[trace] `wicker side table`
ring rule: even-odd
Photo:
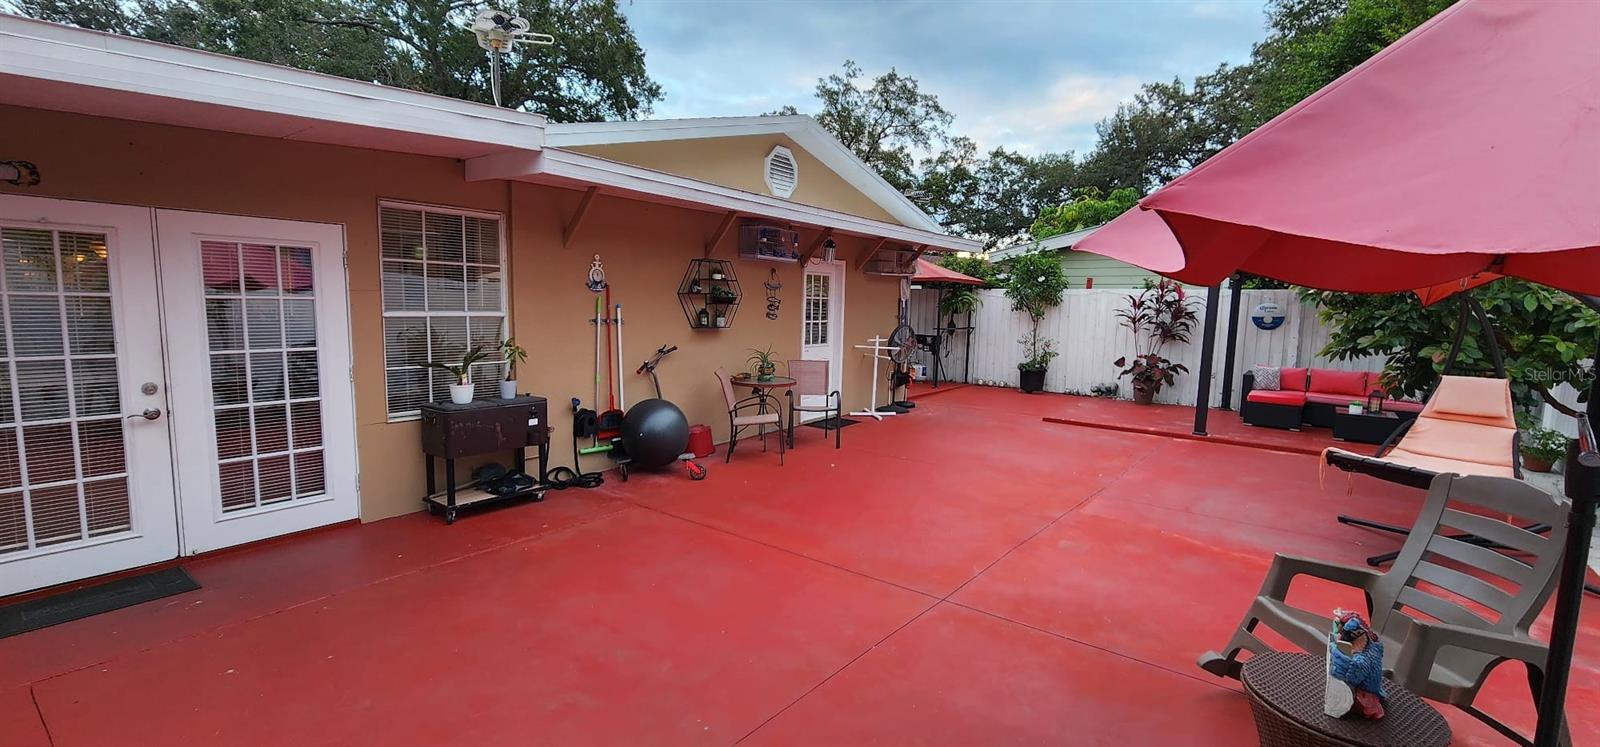
[[[1324,714],[1325,663],[1322,658],[1302,653],[1272,652],[1253,657],[1243,665],[1241,680],[1250,701],[1261,745],[1268,747],[1448,747],[1452,731],[1440,713],[1419,697],[1386,678],[1385,716],[1381,720],[1337,719]]]

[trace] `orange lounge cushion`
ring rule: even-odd
[[[1247,397],[1247,401],[1263,404],[1290,406],[1298,407],[1304,405],[1307,395],[1300,391],[1252,390]]]
[[[1368,373],[1363,371],[1340,371],[1324,369],[1311,369],[1309,392],[1331,395],[1344,395],[1364,399],[1368,392],[1367,385]]]
[[[1397,445],[1395,452],[1403,451],[1415,455],[1510,468],[1513,462],[1513,446],[1516,432],[1515,428],[1506,428],[1434,418],[1420,415]]]
[[[1468,420],[1488,425],[1498,425],[1504,427],[1514,427],[1509,381],[1505,379],[1452,376],[1443,376],[1439,386],[1429,401],[1428,414],[1455,420]]]

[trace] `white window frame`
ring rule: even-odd
[[[386,289],[383,279],[382,212],[386,208],[495,220],[497,225],[498,263],[501,272],[500,295],[501,339],[511,338],[511,314],[509,302],[510,273],[508,264],[507,219],[504,213],[389,199],[381,199],[374,214],[377,221],[378,235],[376,258],[379,274],[379,305],[382,315],[381,332],[385,339],[382,347],[384,396],[387,423],[420,420],[420,409],[396,412],[389,410],[388,371],[410,367],[404,366],[390,367],[387,358],[387,336],[388,320],[392,318],[462,318],[493,316],[488,312],[457,311],[388,311],[384,296]],[[430,386],[429,401],[433,401]]]

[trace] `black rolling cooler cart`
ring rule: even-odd
[[[547,486],[544,479],[547,472],[549,440],[547,403],[543,397],[527,395],[509,399],[480,400],[464,405],[449,403],[424,404],[421,408],[421,440],[426,459],[427,497],[423,500],[431,515],[443,511],[447,523],[454,523],[459,508],[484,506],[523,499],[542,500]],[[480,487],[456,488],[455,461],[459,458],[513,451],[514,470],[526,472],[525,447],[538,448],[538,471],[532,488],[505,495],[496,495]],[[443,458],[445,465],[445,489],[437,491],[435,458]]]

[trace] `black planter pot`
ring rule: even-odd
[[[1044,387],[1046,370],[1019,370],[1020,380],[1020,390],[1025,393],[1032,393],[1042,391]]]

